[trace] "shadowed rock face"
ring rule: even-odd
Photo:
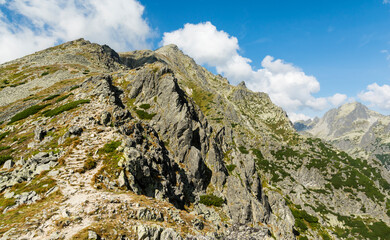
[[[212,74],[185,55],[174,45],[165,46],[155,51],[142,50],[118,54],[107,46],[102,46],[80,39],[1,65],[0,72],[2,77],[25,75],[27,89],[17,88],[17,96],[4,103],[0,113],[1,139],[2,154],[7,155],[7,162],[0,171],[0,207],[11,205],[1,210],[10,215],[24,203],[35,206],[36,202],[55,201],[55,206],[47,206],[47,211],[34,214],[48,228],[30,232],[42,238],[59,238],[79,232],[80,238],[90,235],[95,238],[148,239],[206,239],[245,239],[293,239],[298,235],[310,238],[332,238],[356,237],[354,226],[366,226],[369,233],[369,223],[385,224],[390,222],[386,212],[386,176],[382,176],[378,169],[335,150],[329,145],[319,140],[298,136],[285,112],[273,104],[267,94],[253,92],[247,89],[244,82],[234,87],[222,76]],[[301,127],[313,130],[317,129],[314,124],[324,124],[326,132],[334,136],[343,136],[352,126],[367,127],[363,120],[371,121],[372,115],[366,108],[357,105],[326,114],[326,121],[317,119],[312,123],[302,123]],[[0,218],[0,230],[6,236],[17,239],[32,237],[7,228]],[[11,118],[22,112],[28,115],[7,126]],[[376,135],[366,134],[360,143],[368,145]],[[10,83],[4,84],[0,96],[11,89]],[[45,86],[31,91],[26,97],[24,90],[37,86]],[[97,229],[93,226],[108,226],[116,231]],[[377,123],[369,125],[371,129],[379,129],[383,124]],[[34,183],[34,181],[48,181],[47,185]],[[360,224],[347,225],[354,221],[364,221]],[[361,220],[352,216],[370,216]],[[46,212],[51,212],[52,219],[47,219]],[[343,145],[352,145],[350,141],[344,140]],[[23,188],[25,184],[39,189]],[[63,195],[63,199],[55,193],[59,190]],[[20,83],[21,79],[16,78],[12,83]],[[43,109],[33,112],[37,105]],[[341,226],[341,233],[333,230]],[[49,199],[54,195],[61,200]],[[29,189],[22,195],[17,193]],[[46,114],[56,111],[56,115]]]

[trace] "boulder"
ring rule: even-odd
[[[14,166],[14,162],[12,160],[8,160],[3,164],[3,168],[6,169],[10,169]]]
[[[71,126],[68,131],[70,135],[74,135],[79,136],[82,134],[83,130],[81,127],[77,126]]]
[[[100,238],[97,233],[91,230],[89,230],[88,233],[88,239],[93,240],[99,240]]]
[[[39,142],[43,140],[47,133],[47,132],[43,127],[37,126],[35,130],[34,131],[34,140],[38,141]]]

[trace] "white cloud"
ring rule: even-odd
[[[382,53],[386,55],[386,59],[389,60],[390,60],[390,54],[388,50],[381,50],[381,54]]]
[[[363,91],[357,96],[363,101],[365,101],[369,103],[371,107],[376,107],[381,109],[390,110],[390,85],[385,84],[381,86],[376,83],[374,83],[367,86],[367,91]]]
[[[297,114],[298,113],[290,112],[292,113],[288,113],[288,116],[291,121],[294,122],[301,120],[307,121],[306,120],[312,119],[312,118],[306,115],[301,113]]]
[[[390,0],[383,0],[383,4],[385,4],[390,3]]]
[[[216,27],[209,22],[196,24],[185,24],[184,28],[168,33],[164,33],[162,43],[165,45],[172,43],[177,45],[192,57],[196,59],[199,64],[209,64],[214,67],[225,65],[227,61],[237,54],[237,50],[239,49],[237,38],[229,36],[226,32],[217,30]]]
[[[147,40],[154,35],[146,20],[143,17],[144,7],[137,0],[113,0],[109,1],[101,0],[84,0],[80,1],[72,0],[17,0],[6,3],[4,0],[0,0],[8,10],[17,15],[19,20],[15,21],[6,18],[4,12],[0,20],[0,63],[51,46],[59,42],[62,42],[82,37],[88,40],[102,44],[107,44],[118,51],[126,51],[137,48],[144,48],[149,47]]]
[[[271,56],[266,56],[261,63],[262,68],[257,70],[252,68],[250,59],[243,57],[239,54],[239,46],[237,38],[219,30],[209,22],[195,24],[185,24],[183,28],[169,33],[164,33],[162,44],[175,44],[187,54],[194,58],[199,64],[206,64],[216,68],[217,72],[224,75],[232,82],[236,84],[244,80],[249,88],[253,90],[265,92],[269,94],[273,102],[282,107],[289,113],[299,111],[306,108],[318,111],[328,108],[332,105],[337,105],[346,99],[346,95],[337,94],[328,98],[317,98],[312,95],[320,90],[320,85],[315,77],[306,75],[302,70],[290,63],[286,63],[280,59],[275,59]]]
[[[346,102],[347,98],[347,95],[343,94],[340,94],[338,93],[330,97],[328,97],[328,100],[332,105],[337,107],[338,106]]]

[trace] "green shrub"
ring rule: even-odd
[[[228,165],[226,167],[229,173],[231,173],[236,167],[236,165],[232,164]]]
[[[139,107],[146,110],[150,108],[151,107],[150,104],[141,104]]]
[[[41,75],[41,76],[45,76],[49,74],[49,72],[47,70],[45,73],[44,71]]]
[[[0,151],[6,150],[12,148],[9,146],[0,146]]]
[[[77,85],[72,87],[71,86],[70,91],[71,91],[76,89],[80,87],[81,86]]]
[[[8,124],[10,124],[17,121],[24,119],[30,116],[31,115],[33,115],[40,111],[42,109],[48,106],[50,104],[46,104],[44,105],[35,105],[30,107],[26,109],[21,112],[18,113],[14,116],[13,116]]]
[[[305,223],[302,219],[296,218],[295,221],[295,226],[299,229],[304,232],[305,231],[308,229],[307,225]]]
[[[8,132],[1,133],[0,136],[0,141],[6,137],[10,132],[11,131],[6,131]]]
[[[0,155],[0,166],[1,166],[8,160],[12,159],[12,157],[8,155]]]
[[[293,208],[291,210],[294,217],[294,218],[303,219],[308,222],[311,223],[316,223],[318,222],[318,218],[309,214],[304,210],[301,210]]]
[[[90,103],[90,100],[79,100],[77,101],[71,102],[56,108],[45,113],[44,116],[49,117],[55,116],[65,111],[68,111],[77,107],[82,104]]]
[[[52,95],[42,100],[45,101],[51,100],[61,95],[58,94],[54,94],[56,95]]]
[[[111,153],[115,151],[121,144],[121,141],[112,141],[112,142],[105,144],[100,150],[99,148],[99,152],[107,153]]]
[[[212,206],[221,207],[224,202],[225,201],[221,198],[211,194],[206,194],[208,195],[202,195],[200,196],[200,200],[199,202],[207,206]]]
[[[136,111],[135,109],[136,113],[140,119],[142,119],[151,120],[156,114],[157,113],[152,113],[150,114],[142,110],[136,109]]]
[[[251,149],[253,154],[255,155],[258,160],[260,160],[264,159],[264,158],[260,150],[256,149]]]
[[[70,96],[74,94],[72,93],[61,97],[56,100],[56,103],[60,102],[66,99]]]
[[[248,154],[250,152],[243,146],[239,146],[239,148],[238,148],[240,152],[244,154]]]

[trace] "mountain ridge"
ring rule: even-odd
[[[385,167],[389,169],[389,158],[390,150],[388,146],[390,142],[390,116],[383,115],[369,109],[361,103],[356,102],[345,104],[336,109],[333,109],[324,114],[323,118],[317,120],[305,122],[300,122],[295,126],[302,124],[301,128],[297,127],[304,133],[307,133],[311,135],[328,141],[337,147],[357,157],[373,158],[382,162]]]
[[[0,77],[9,81],[1,83],[2,91],[12,88],[17,89],[33,81],[51,80],[53,84],[31,91],[31,96],[22,95],[11,103],[1,107],[1,154],[8,158],[1,169],[0,196],[1,212],[0,233],[4,238],[13,237],[68,239],[94,234],[108,238],[123,236],[129,239],[141,238],[160,239],[283,239],[378,238],[388,233],[390,207],[388,195],[389,183],[379,170],[362,159],[355,159],[319,140],[299,136],[284,111],[272,103],[267,94],[252,92],[242,84],[231,86],[226,78],[209,72],[171,44],[155,51],[144,50],[122,53],[79,39],[0,66]],[[36,215],[33,221],[16,220],[18,211]],[[35,207],[43,205],[46,213],[37,214]],[[53,60],[58,66],[53,69]]]

